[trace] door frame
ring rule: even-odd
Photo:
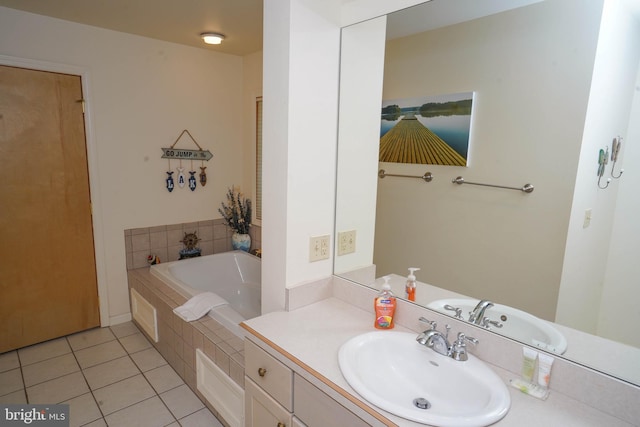
[[[104,251],[104,227],[101,204],[101,195],[99,183],[97,149],[93,130],[92,109],[90,86],[90,76],[89,69],[85,67],[14,57],[0,54],[0,65],[17,67],[50,72],[80,76],[84,101],[84,122],[90,193],[90,197],[92,208],[92,220],[95,261],[96,267],[96,277],[98,290],[100,323],[102,327],[110,325],[106,267],[106,259]]]

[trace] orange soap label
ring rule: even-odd
[[[374,305],[376,316],[374,326],[379,329],[389,329],[393,328],[393,317],[395,309],[395,299],[379,297],[375,299]]]

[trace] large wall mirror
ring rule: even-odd
[[[640,18],[630,2],[565,0],[523,1],[436,0],[344,28],[342,50],[336,229],[337,242],[334,274],[376,288],[384,275],[391,275],[394,292],[402,298],[409,266],[418,268],[416,303],[440,310],[433,302],[448,299],[488,300],[495,304],[485,312],[489,321],[508,319],[496,307],[523,312],[554,327],[566,340],[566,349],[544,349],[640,386],[640,337],[634,329],[640,321],[640,276],[634,266],[640,249],[640,205],[633,189],[640,180],[633,167],[640,164],[640,121],[639,78]],[[466,166],[378,162],[382,100],[400,100],[459,93],[474,93]],[[596,174],[600,149],[612,151],[613,139],[624,142],[616,164],[609,160],[599,186]],[[516,190],[451,183],[459,175],[467,181],[520,188],[528,182],[536,188],[530,194]],[[340,254],[340,235],[346,231],[356,231],[355,252]],[[485,325],[495,332],[514,338],[494,324]],[[434,174],[431,183],[419,178],[427,172]],[[431,26],[413,31],[417,22]],[[389,175],[404,175],[379,178],[381,168]],[[445,314],[456,315],[455,310],[442,310]],[[469,309],[461,306],[465,320]],[[626,171],[617,179],[622,164]]]

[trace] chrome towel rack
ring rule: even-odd
[[[534,186],[528,183],[521,187],[515,187],[496,185],[480,183],[472,182],[464,180],[463,176],[459,176],[452,180],[452,183],[459,184],[459,185],[466,184],[476,185],[507,189],[518,190],[526,193],[530,193],[534,191]]]
[[[379,178],[384,178],[388,176],[395,177],[416,178],[422,179],[426,182],[430,182],[433,180],[433,176],[431,172],[427,172],[423,175],[422,176],[410,175],[394,174],[390,174],[386,173],[384,169],[380,169],[378,173]]]

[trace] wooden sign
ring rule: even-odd
[[[162,158],[170,159],[191,160],[196,160],[209,161],[214,155],[208,150],[196,150],[182,149],[170,147],[171,148],[162,148],[163,152]]]

